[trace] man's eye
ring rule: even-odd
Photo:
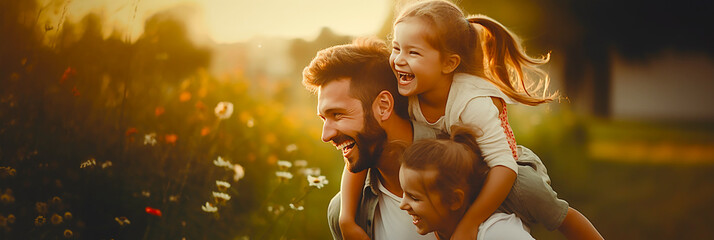
[[[345,115],[342,113],[333,113],[333,117],[337,119],[341,118]]]

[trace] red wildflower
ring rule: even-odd
[[[203,127],[205,128],[202,128],[201,132],[201,136],[205,136],[209,134],[211,131],[212,130],[208,127]]]
[[[166,135],[165,136],[165,141],[168,143],[175,144],[177,140],[177,138],[178,138],[176,134],[168,134]]]
[[[75,74],[76,74],[76,70],[74,68],[68,67],[64,72],[60,80],[60,84],[61,84],[66,81],[69,77]]]
[[[138,132],[138,130],[136,128],[132,127],[128,129],[125,134],[127,135],[125,136],[130,136],[130,135]]]
[[[185,102],[190,100],[192,95],[191,94],[190,92],[186,91],[182,92],[179,96],[180,103],[181,102]]]
[[[162,214],[160,210],[158,209],[153,208],[149,207],[146,207],[145,210],[147,214],[148,212],[148,214],[160,217]]]
[[[157,116],[157,117],[161,115],[165,112],[165,109],[162,107],[156,107],[155,110],[155,116]]]
[[[206,106],[200,101],[198,101],[195,105],[195,107],[199,110],[204,110]]]

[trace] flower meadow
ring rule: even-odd
[[[209,71],[211,50],[192,44],[180,22],[158,15],[146,21],[144,34],[135,41],[128,41],[119,33],[103,37],[101,16],[89,15],[77,23],[64,22],[61,28],[46,28],[32,21],[40,7],[25,2],[11,1],[2,12],[5,19],[20,19],[5,22],[0,30],[12,38],[3,39],[0,72],[0,239],[329,239],[325,213],[328,202],[339,186],[335,185],[342,163],[335,151],[313,134],[320,121],[311,114],[312,106],[296,108],[290,97],[293,91],[299,91],[311,98],[301,87],[298,74],[292,79],[274,79],[270,76],[254,76],[237,68],[235,76],[215,77]],[[279,80],[283,83],[266,90],[261,82]],[[289,114],[297,111],[308,111],[309,119]]]

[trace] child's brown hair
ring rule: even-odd
[[[548,75],[536,66],[549,62],[549,54],[541,59],[528,56],[521,45],[519,38],[497,21],[484,15],[474,15],[467,18],[459,7],[450,2],[442,0],[432,0],[430,1],[421,1],[408,6],[402,11],[394,21],[394,25],[412,17],[417,18],[430,25],[431,31],[425,38],[432,46],[440,52],[442,58],[451,54],[456,54],[460,56],[461,62],[454,72],[467,73],[482,77],[490,81],[509,97],[524,104],[535,105],[551,101],[555,94],[550,95],[546,92],[549,82]],[[540,76],[543,80],[531,81],[530,73]],[[539,91],[543,91],[542,96],[532,96],[529,91]]]
[[[402,166],[414,170],[426,170],[435,169],[438,173],[436,179],[428,189],[438,189],[443,195],[448,197],[455,189],[462,188],[466,194],[466,198],[468,202],[472,202],[480,191],[489,168],[484,161],[481,151],[476,142],[476,135],[471,128],[464,125],[454,125],[451,129],[452,135],[447,139],[427,139],[418,141],[407,147],[402,156]]]

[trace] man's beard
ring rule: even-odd
[[[368,168],[374,167],[378,160],[381,156],[386,143],[387,135],[385,131],[374,118],[372,114],[368,110],[368,114],[365,114],[365,124],[362,131],[357,134],[355,141],[359,151],[358,159],[356,161],[352,162],[348,160],[350,163],[348,171],[355,173],[359,172]]]

